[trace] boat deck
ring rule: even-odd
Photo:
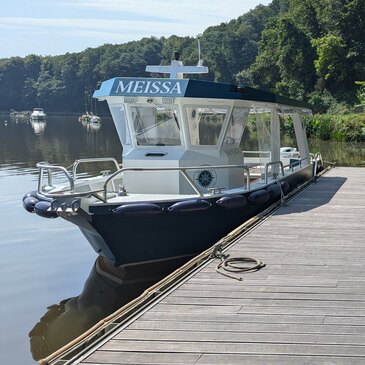
[[[218,274],[215,270],[218,260],[211,261],[125,326],[119,328],[74,362],[87,365],[106,364],[263,364],[365,364],[365,168],[333,168],[298,196],[289,202],[261,224],[237,241],[228,251],[231,257],[253,257],[261,260],[267,265],[262,270],[241,275],[243,279],[239,281]]]

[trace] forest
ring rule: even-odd
[[[344,114],[356,111],[364,93],[365,67],[365,0],[274,0],[267,6],[261,5],[229,22],[207,28],[199,38],[204,62],[210,72],[199,78],[251,86],[309,102],[316,113],[337,113]],[[198,63],[198,41],[196,37],[171,36],[158,38],[152,37],[121,44],[105,44],[96,48],[88,48],[81,52],[54,56],[31,55],[0,59],[0,111],[7,112],[11,109],[20,110],[30,110],[38,105],[48,112],[80,112],[89,107],[92,93],[103,80],[118,76],[148,76],[145,71],[146,65],[169,64],[174,51],[179,51],[184,64],[193,65]],[[101,112],[107,113],[105,105]]]

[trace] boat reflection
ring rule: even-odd
[[[33,130],[36,135],[43,135],[47,124],[45,120],[31,120],[30,122]]]
[[[29,333],[31,353],[35,360],[39,360],[46,357],[77,337],[83,333],[99,321],[112,313],[139,295],[146,289],[164,277],[175,268],[165,267],[155,273],[154,277],[145,277],[145,270],[141,271],[129,266],[127,270],[121,267],[117,267],[112,263],[100,255],[96,260],[86,281],[83,289],[80,295],[67,299],[63,300],[58,304],[49,305],[45,314],[33,328]]]
[[[101,126],[101,123],[98,123],[88,122],[86,126],[87,131],[90,132],[98,132]]]

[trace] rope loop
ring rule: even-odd
[[[222,250],[222,245],[216,245],[211,255],[212,258],[217,258],[221,260],[216,267],[216,272],[227,277],[241,281],[243,278],[229,273],[236,273],[253,272],[257,271],[266,266],[262,261],[253,258],[243,257],[231,257],[222,253],[221,248]]]

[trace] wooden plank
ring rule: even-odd
[[[326,315],[323,324],[350,325],[365,326],[365,317],[363,316],[336,316],[334,315],[332,316]]]
[[[349,356],[343,357],[326,355],[328,356],[299,356],[278,355],[274,354],[266,355],[256,354],[252,355],[242,354],[203,354],[196,363],[196,365],[215,365],[219,364],[240,365],[244,364],[255,365],[261,365],[265,364],[272,365],[331,365],[364,365],[364,359]]]
[[[362,291],[354,291],[354,288],[334,287],[323,287],[291,286],[241,286],[238,290],[236,285],[232,285],[236,281],[232,281],[231,285],[228,284],[223,286],[221,284],[218,291],[224,295],[226,291],[227,292],[239,291],[243,293],[271,293],[280,295],[282,293],[293,293],[318,294],[331,294],[336,295],[337,292],[340,295],[361,295]],[[205,290],[212,291],[217,291],[217,284],[209,283],[193,283],[189,282],[185,284],[180,288],[191,292],[193,296],[197,292]]]
[[[263,323],[233,322],[229,323],[225,322],[201,321],[182,321],[173,320],[163,321],[143,320],[141,319],[134,322],[128,326],[128,329],[157,330],[170,330],[179,331],[183,330],[198,331],[213,331],[217,332],[226,331],[230,332],[233,331],[245,332],[284,333],[306,333],[314,335],[324,333],[332,334],[365,335],[365,326],[357,325],[339,325],[328,323],[328,325],[324,324],[282,323]]]
[[[294,300],[298,302],[310,300],[331,302],[335,301],[352,302],[361,302],[362,307],[365,303],[365,294],[359,294],[325,293],[319,292],[315,293],[311,292],[284,291],[280,292],[254,291],[237,291],[233,289],[231,290],[219,291],[213,290],[210,285],[209,290],[205,289],[187,290],[181,289],[178,291],[172,293],[169,297],[165,299],[164,303],[171,303],[176,298],[193,298],[199,300],[202,298],[212,301],[212,299],[216,299],[220,301],[223,298],[246,300],[268,299],[269,300]]]
[[[146,355],[146,353],[126,351],[105,351],[101,350],[96,352],[83,361],[83,363],[93,365],[116,364],[144,364],[167,365],[169,364],[178,365],[195,364],[200,357],[200,355],[198,354],[180,353],[182,354],[174,353],[169,353],[165,352],[161,353],[150,353]]]
[[[275,314],[290,315],[306,315],[341,316],[359,316],[357,317],[365,316],[364,308],[334,308],[328,307],[320,308],[316,307],[312,308],[302,307],[287,307],[282,306],[274,307],[254,306],[243,306],[239,313],[245,313],[273,315]],[[173,308],[168,308],[171,310]]]
[[[172,305],[160,303],[160,305],[150,309],[150,313],[157,312],[161,312],[166,313],[170,312],[187,313],[191,314],[198,313],[203,313],[208,315],[213,314],[238,313],[242,309],[242,305],[227,305],[223,306],[214,304],[210,305]]]
[[[290,286],[295,286],[318,287],[337,287],[338,283],[337,279],[322,279],[319,277],[317,281],[316,279],[310,280],[295,280],[295,278],[281,279],[262,280],[258,279],[257,280],[249,278],[250,279],[246,279],[246,276],[241,275],[242,279],[243,277],[242,285],[251,286],[283,286],[281,285]],[[202,278],[198,277],[192,277],[190,280],[191,283],[204,283],[208,282],[221,285],[230,284],[233,279],[222,276],[223,277],[206,278]]]
[[[166,341],[120,340],[112,339],[100,348],[105,351],[135,351],[145,352],[147,357],[150,352],[157,352],[197,353],[210,353],[231,354],[235,353],[256,354],[271,354],[294,355],[299,355],[306,356],[311,355],[334,356],[343,356],[360,357],[365,358],[365,346],[340,345],[304,344],[281,344],[263,343],[259,344],[255,343],[211,342],[177,341]]]
[[[186,342],[190,341],[199,342],[211,342],[248,343],[262,343],[301,344],[309,344],[334,345],[348,345],[365,346],[365,335],[359,335],[355,336],[351,335],[323,334],[318,334],[314,337],[313,334],[291,333],[281,333],[249,332],[249,333],[234,331],[229,331],[219,332],[183,330],[178,331],[166,330],[136,330],[128,329],[123,331],[113,338],[117,340],[156,341],[181,341]],[[258,325],[256,330],[260,331],[260,326]]]
[[[204,312],[202,313],[190,313],[186,312],[182,313],[174,312],[153,311],[149,311],[140,318],[144,320],[163,321],[192,321],[219,322],[234,323],[232,322],[241,323],[293,323],[316,324],[322,324],[326,316],[317,314],[305,315],[273,314],[275,315],[265,314],[251,314],[239,313],[235,314],[217,313],[213,314],[213,313],[208,314]]]
[[[364,301],[345,301],[329,300],[325,301],[317,300],[298,300],[284,299],[282,298],[274,300],[267,298],[266,299],[234,298],[217,297],[216,301],[217,305],[230,306],[239,305],[261,307],[289,307],[312,308],[336,308],[341,309],[345,308],[356,309],[364,309],[365,303]],[[199,297],[195,298],[189,297],[181,297],[171,296],[163,301],[167,304],[184,305],[211,305],[212,301],[212,297]]]

